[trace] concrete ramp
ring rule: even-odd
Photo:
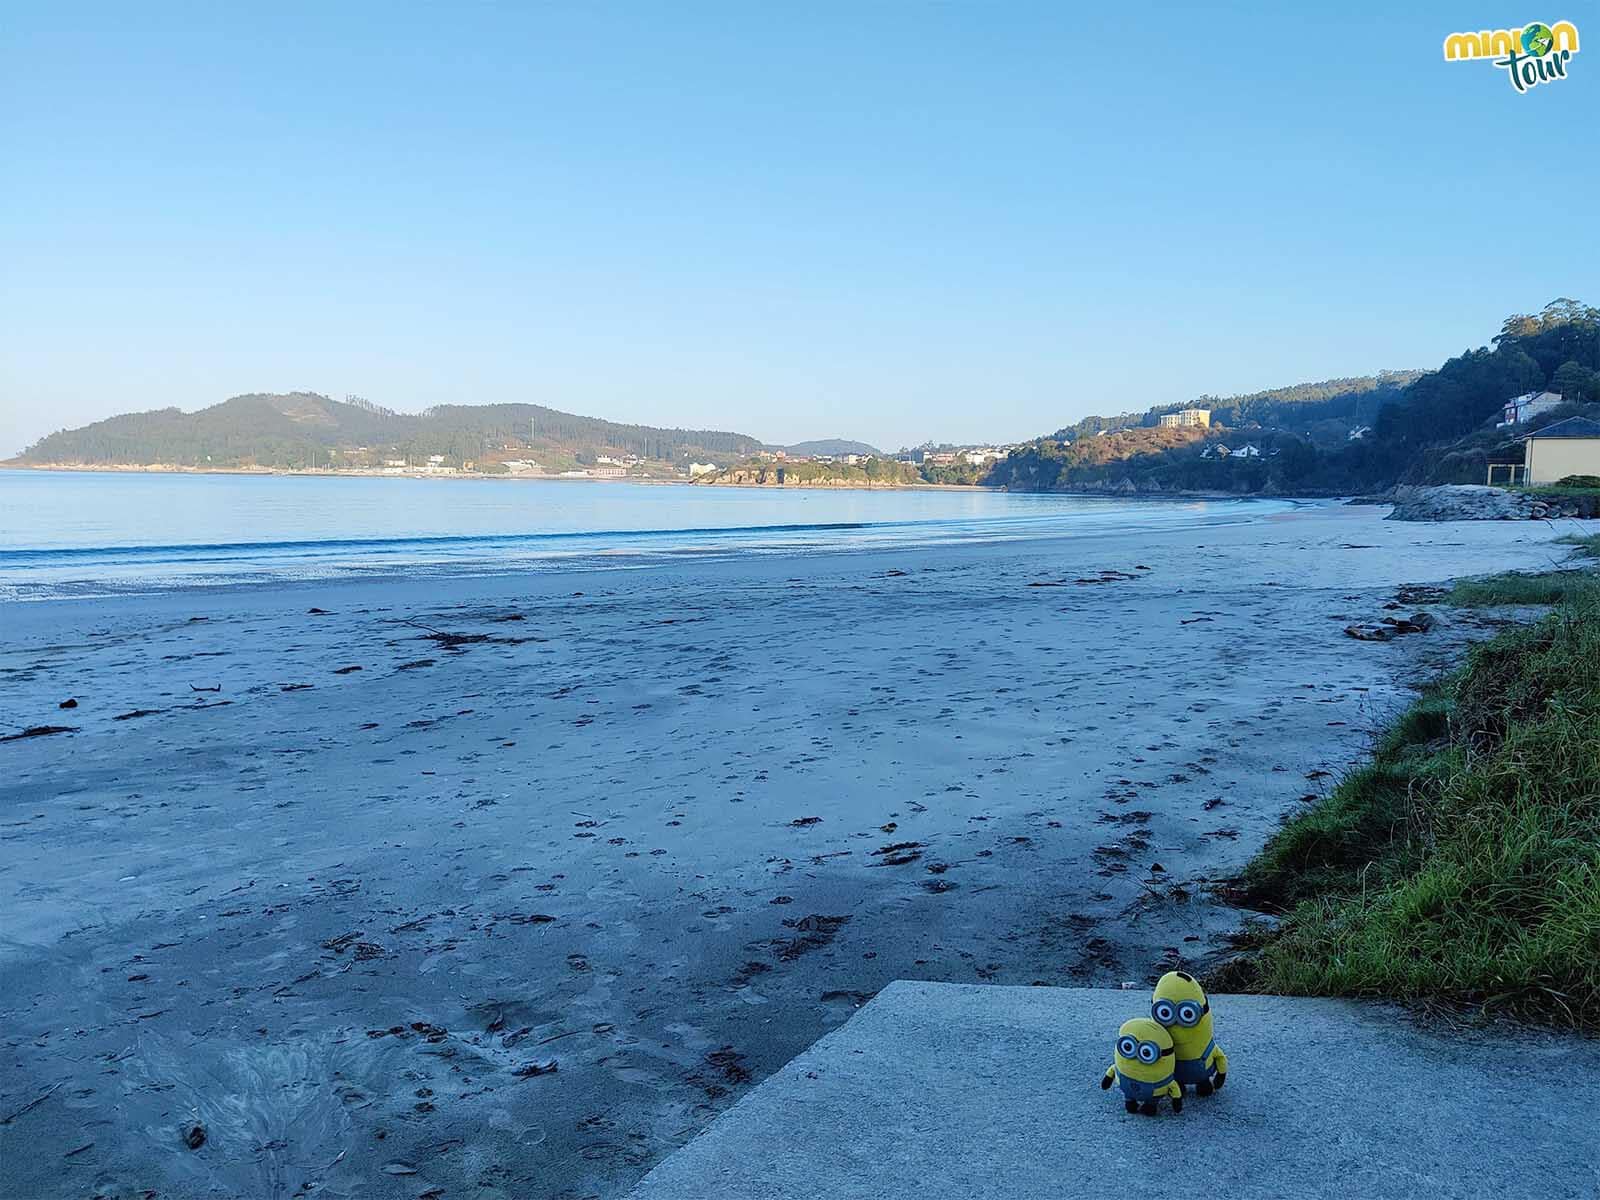
[[[1181,1115],[1126,1115],[1118,1092],[1098,1088],[1118,1024],[1144,1009],[1149,992],[902,983],[891,984],[848,1022],[792,1061],[643,1179],[632,1200],[926,1200],[1076,1200],[1080,1197],[1215,1197],[1219,1200],[1295,1200],[1302,1197],[1426,1200],[1596,1200],[1600,1195],[1600,1043],[1552,1034],[1434,1032],[1395,1008],[1341,1001],[1254,996],[1213,996],[1219,1041],[1233,1061],[1227,1087],[1211,1099],[1190,1098]]]

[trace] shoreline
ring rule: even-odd
[[[31,464],[0,461],[0,470],[77,474],[215,475],[220,476],[342,478],[381,478],[440,481],[455,480],[535,482],[665,484],[754,491],[825,491],[848,490],[871,491],[1012,492],[1006,487],[977,484],[822,482],[793,484],[703,483],[691,478],[583,478],[550,474],[493,474],[455,471],[447,472],[329,469],[243,468],[92,464]],[[1118,491],[1108,487],[1014,491],[1021,495],[1055,495],[1112,500],[1333,500],[1353,503],[1392,504],[1388,496],[1356,496],[1349,493],[1251,493],[1191,491]]]
[[[838,490],[882,491],[969,491],[984,492],[1004,490],[980,485],[950,484],[882,484],[855,482],[771,485],[743,484],[702,484],[691,478],[607,477],[579,477],[550,474],[498,474],[456,471],[447,472],[331,469],[222,468],[212,467],[25,464],[0,462],[0,469],[49,473],[78,474],[341,478],[378,478],[437,481],[491,481],[674,485],[775,491]]]
[[[1291,813],[1365,753],[1373,730],[1489,626],[1452,616],[1434,632],[1378,645],[1345,638],[1344,624],[1380,614],[1397,585],[1544,561],[1558,532],[1530,522],[1465,526],[1448,541],[1364,509],[1320,506],[1207,527],[673,564],[646,571],[324,583],[11,607],[12,637],[0,655],[22,721],[77,729],[0,745],[0,901],[12,917],[0,958],[0,995],[14,1040],[8,1110],[66,1079],[69,1085],[5,1131],[0,1180],[10,1194],[77,1196],[60,1157],[79,1146],[104,1187],[261,1194],[310,1180],[327,1196],[370,1193],[389,1162],[409,1163],[429,1185],[471,1192],[488,1166],[504,1194],[622,1194],[652,1164],[893,979],[1117,985],[1216,948],[1241,917],[1216,891]],[[193,1118],[210,1131],[206,1155],[149,1135]]]

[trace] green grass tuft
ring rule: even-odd
[[[1242,882],[1247,896],[1286,915],[1243,975],[1259,990],[1293,994],[1334,994],[1469,1003],[1600,1030],[1600,599],[1593,589],[1566,591],[1560,608],[1538,624],[1509,631],[1475,649],[1458,675],[1420,701],[1392,727],[1371,764],[1349,774],[1329,797],[1284,827],[1249,867]]]
[[[1518,487],[1516,490],[1536,498],[1589,498],[1600,497],[1600,485],[1588,481],[1597,478],[1593,476],[1574,476],[1565,478],[1553,484]]]
[[[1588,572],[1575,570],[1527,574],[1512,572],[1457,581],[1445,598],[1444,602],[1461,607],[1486,607],[1520,605],[1548,606],[1582,598],[1597,591],[1595,576]]]
[[[1574,553],[1580,556],[1592,558],[1600,558],[1600,533],[1588,535],[1568,535],[1558,540],[1562,543],[1576,547]]]

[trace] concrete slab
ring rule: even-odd
[[[1147,992],[916,983],[891,984],[845,1025],[818,1041],[646,1176],[632,1200],[756,1200],[941,1197],[1069,1200],[1092,1196],[1215,1196],[1233,1200],[1292,1200],[1303,1197],[1426,1200],[1596,1200],[1600,1195],[1600,1044],[1572,1037],[1517,1032],[1467,1035],[1429,1031],[1392,1007],[1341,1001],[1254,996],[1213,996],[1218,1038],[1232,1060],[1228,1086],[1209,1100],[1191,1097],[1181,1115],[1128,1116],[1118,1093],[1099,1090],[1116,1027],[1142,1010]]]

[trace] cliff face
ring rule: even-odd
[[[825,476],[805,476],[785,468],[769,465],[758,467],[739,467],[720,472],[713,476],[703,477],[696,482],[710,485],[805,488],[895,488],[913,485],[915,481],[908,482],[870,479],[864,476],[858,478]]]
[[[707,483],[752,486],[778,486],[787,481],[781,475],[780,469],[774,467],[762,466],[760,467],[738,467],[723,471],[702,480]]]
[[[890,488],[921,485],[927,482],[913,465],[895,460],[874,459],[860,465],[821,463],[804,460],[788,462],[763,461],[742,463],[698,478],[696,482],[713,485],[824,488]]]

